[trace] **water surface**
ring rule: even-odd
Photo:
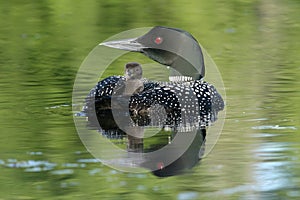
[[[300,3],[296,1],[263,0],[251,1],[206,1],[188,2],[168,1],[135,2],[121,1],[47,1],[25,2],[14,1],[0,2],[0,72],[0,139],[1,143],[0,160],[0,199],[79,199],[84,198],[97,199],[221,199],[300,199],[300,193],[300,103],[299,90],[300,86],[299,37]],[[77,70],[85,57],[96,45],[112,35],[131,28],[155,26],[162,25],[182,28],[192,33],[209,53],[217,64],[222,75],[227,95],[226,101],[227,111],[224,129],[218,142],[212,152],[187,174],[163,179],[148,173],[124,173],[102,165],[89,154],[81,142],[74,127],[71,101],[73,85]],[[120,70],[116,67],[110,74],[121,74]],[[145,58],[137,56],[138,61]]]

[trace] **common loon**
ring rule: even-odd
[[[187,149],[176,159],[172,162],[168,164],[168,158],[176,152],[178,148],[183,148],[175,142],[168,143],[176,148],[162,154],[157,154],[153,157],[145,157],[145,159],[139,166],[151,169],[153,174],[160,177],[176,175],[196,165],[203,156],[205,149],[206,128],[217,119],[218,112],[224,109],[224,102],[221,96],[217,91],[214,86],[204,81],[205,71],[204,61],[202,51],[196,39],[189,33],[180,29],[158,26],[153,28],[146,34],[137,38],[105,42],[99,45],[130,51],[140,52],[158,63],[172,67],[171,68],[170,82],[157,82],[143,78],[143,70],[141,64],[134,62],[125,64],[124,76],[110,76],[98,82],[96,86],[92,89],[86,99],[86,104],[84,108],[88,118],[89,126],[93,127],[100,128],[103,135],[110,138],[121,138],[126,135],[128,139],[127,152],[144,152],[143,143],[143,138],[137,137],[131,134],[120,127],[118,123],[119,118],[129,119],[124,123],[134,127],[143,127],[136,132],[142,135],[144,126],[171,127],[175,135],[186,138],[186,134],[191,133],[196,129],[196,134]],[[188,130],[192,127],[193,131]]]
[[[100,81],[90,92],[87,98],[86,111],[89,112],[95,108],[96,115],[88,116],[88,120],[93,126],[99,122],[101,129],[108,131],[113,131],[118,136],[126,134],[118,126],[115,122],[111,109],[111,99],[113,94],[125,95],[129,95],[129,100],[128,104],[129,113],[134,123],[141,126],[154,125],[166,125],[174,127],[181,125],[191,125],[203,129],[216,120],[218,112],[224,109],[224,101],[213,85],[203,81],[205,74],[205,66],[202,51],[196,39],[189,33],[180,29],[156,26],[143,36],[137,38],[105,42],[99,45],[130,51],[140,52],[158,63],[172,67],[171,68],[170,82],[158,82],[152,81],[142,78],[142,68],[140,64],[136,63],[129,63],[125,65],[125,76],[111,76]],[[135,87],[127,86],[130,82],[134,83]],[[133,88],[131,91],[125,88]]]

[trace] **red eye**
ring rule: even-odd
[[[163,40],[161,37],[156,37],[155,40],[156,45],[157,44],[161,44]]]

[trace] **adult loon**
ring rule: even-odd
[[[86,110],[90,111],[94,109],[96,115],[87,117],[89,121],[95,124],[99,123],[102,130],[112,130],[118,133],[125,134],[118,126],[111,111],[111,98],[114,94],[125,95],[129,95],[128,109],[131,117],[136,125],[146,126],[150,124],[159,126],[163,118],[163,125],[169,125],[174,126],[192,124],[204,129],[208,125],[216,120],[218,112],[224,109],[224,103],[222,98],[213,85],[203,81],[205,74],[205,66],[202,51],[196,39],[189,33],[180,29],[156,26],[143,36],[137,38],[105,42],[100,45],[123,50],[140,52],[156,62],[165,65],[170,66],[172,70],[170,77],[171,82],[166,83],[150,81],[142,78],[142,69],[140,64],[136,63],[128,63],[125,67],[125,76],[111,76],[102,80],[93,88],[88,96]],[[133,87],[132,91],[124,93],[130,81],[140,86]],[[150,116],[151,109],[155,115]]]
[[[105,42],[99,45],[130,51],[140,52],[158,63],[172,67],[171,68],[170,82],[157,82],[145,79],[142,75],[143,71],[142,66],[138,63],[133,62],[125,64],[125,71],[123,76],[111,76],[99,81],[95,87],[91,90],[86,100],[85,112],[86,112],[90,126],[100,128],[103,135],[110,138],[119,138],[127,135],[128,140],[127,151],[144,152],[143,143],[143,138],[133,135],[120,127],[118,122],[124,118],[129,120],[125,120],[123,124],[133,127],[142,127],[141,129],[130,129],[139,134],[143,134],[143,127],[147,126],[172,127],[172,132],[184,138],[191,133],[196,129],[196,135],[186,150],[172,162],[168,164],[168,158],[175,154],[178,148],[182,148],[181,144],[177,145],[176,141],[168,143],[176,148],[162,154],[156,154],[152,157],[145,157],[145,159],[139,166],[151,169],[153,173],[158,176],[170,176],[182,173],[187,169],[191,168],[197,164],[203,155],[205,149],[206,127],[217,119],[218,112],[224,109],[224,102],[221,96],[217,91],[214,86],[204,81],[205,71],[204,61],[202,51],[196,39],[189,33],[180,29],[158,26],[153,28],[143,36],[137,38]],[[195,129],[193,131],[189,131],[190,126]]]

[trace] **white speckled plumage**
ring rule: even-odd
[[[143,90],[138,93],[134,94],[130,97],[130,101],[128,107],[131,112],[133,119],[140,119],[134,121],[140,125],[146,125],[156,126],[160,125],[179,126],[183,126],[192,124],[197,127],[205,127],[216,120],[218,112],[224,109],[224,103],[222,98],[212,84],[199,80],[181,83],[175,82],[153,82],[146,79],[142,79],[144,85]],[[111,76],[99,82],[94,89],[92,89],[88,98],[86,99],[95,99],[95,101],[87,101],[87,107],[96,106],[96,114],[104,110],[111,109],[110,104],[110,97],[116,92],[116,88],[121,87],[125,80],[125,76]]]

